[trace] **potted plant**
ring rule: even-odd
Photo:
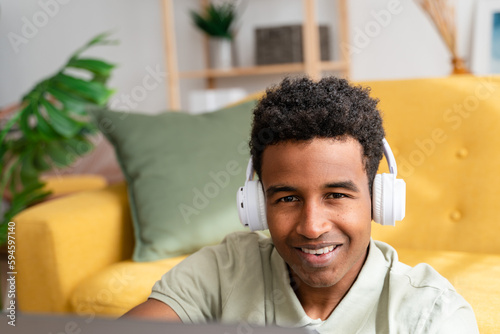
[[[43,189],[44,183],[40,177],[42,173],[58,167],[65,167],[70,165],[80,156],[90,151],[93,146],[88,137],[98,131],[87,111],[90,105],[105,105],[114,91],[105,85],[115,66],[102,60],[82,57],[82,53],[92,46],[110,44],[115,42],[108,39],[109,34],[105,33],[97,36],[75,52],[64,66],[54,75],[39,82],[23,98],[17,109],[0,131],[0,196],[4,197],[5,190],[9,189],[11,200],[10,207],[4,214],[0,223],[0,246],[7,242],[8,223],[17,213],[47,197],[50,193]],[[85,80],[81,75],[86,75]]]
[[[196,26],[209,36],[209,51],[210,67],[217,69],[227,69],[232,67],[233,60],[232,55],[232,42],[234,38],[234,32],[233,27],[236,16],[235,8],[234,4],[226,2],[226,3],[217,4],[211,3],[206,7],[202,13],[191,11],[191,16]]]

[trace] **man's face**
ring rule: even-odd
[[[362,147],[359,142],[351,137],[345,137],[345,140],[316,138],[311,141],[291,141],[269,146],[263,151],[261,176],[266,198],[267,217],[269,229],[276,249],[292,270],[295,278],[312,287],[316,288],[333,286],[340,282],[353,281],[364,263],[369,243],[371,230],[371,200],[367,177],[362,159]]]

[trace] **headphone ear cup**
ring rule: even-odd
[[[394,190],[394,218],[396,221],[400,221],[404,219],[405,215],[406,207],[406,184],[404,180],[400,179],[395,179]]]
[[[395,221],[393,213],[394,184],[395,177],[391,174],[384,173],[376,175],[376,179],[379,178],[376,182],[376,189],[374,188],[374,193],[376,192],[377,196],[374,207],[374,212],[375,222],[376,222],[382,225],[395,225]]]
[[[240,220],[243,226],[249,227],[253,231],[264,230],[268,228],[267,223],[265,201],[265,197],[262,186],[261,181],[247,181],[244,187],[240,187],[237,196],[238,212]]]
[[[258,181],[254,181],[259,185],[257,185],[258,189],[257,192],[258,196],[258,210],[259,222],[258,226],[259,230],[264,230],[268,229],[267,217],[266,210],[266,206],[265,195],[263,189],[262,183]]]
[[[378,173],[375,177],[372,188],[372,206],[373,220],[377,223],[381,224],[382,218],[382,183],[382,175]]]
[[[372,207],[374,221],[382,225],[390,225],[394,226],[396,221],[399,221],[403,219],[405,215],[406,187],[404,180],[398,179],[392,174],[383,173],[385,174],[377,174],[373,184]]]

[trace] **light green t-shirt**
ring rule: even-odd
[[[237,232],[228,236],[220,245],[207,247],[190,256],[163,276],[154,286],[150,297],[162,301],[172,307],[184,323],[202,323],[209,322],[238,323],[242,325],[276,325],[286,327],[309,327],[320,333],[462,333],[470,334],[478,333],[477,325],[473,311],[470,306],[454,289],[449,282],[428,265],[420,264],[412,268],[398,261],[396,252],[390,245],[372,239],[366,261],[354,284],[329,317],[323,322],[308,317],[302,307],[291,286],[286,264],[276,250],[270,238],[260,233]]]

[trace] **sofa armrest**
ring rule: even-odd
[[[104,189],[108,185],[106,180],[103,176],[90,174],[68,174],[66,175],[50,175],[42,177],[44,182],[45,182],[44,191],[51,191],[52,193],[49,198],[52,199],[78,192],[83,191]]]
[[[133,246],[133,234],[125,183],[98,190],[81,192],[33,206],[17,215],[13,220],[16,224],[16,265],[18,274],[17,279],[17,296],[19,308],[23,311],[34,312],[71,312],[69,298],[74,288],[83,280],[113,263],[130,258]]]

